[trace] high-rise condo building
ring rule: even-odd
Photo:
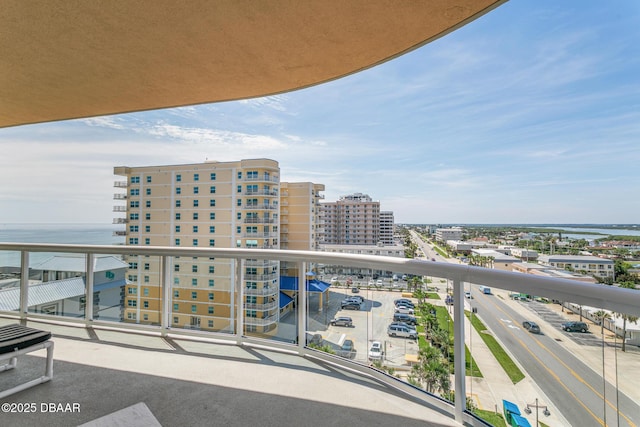
[[[126,177],[126,181],[115,182],[116,188],[126,188],[127,194],[116,194],[116,200],[126,200],[126,206],[115,206],[114,211],[126,213],[126,217],[114,221],[126,224],[125,237],[127,245],[238,248],[269,248],[312,249],[317,246],[317,206],[324,186],[310,183],[281,183],[278,162],[268,159],[251,159],[229,162],[210,162],[180,165],[133,167],[114,167],[114,174]],[[210,257],[177,257],[171,261],[171,327],[228,332],[235,332],[234,313],[239,309],[237,291],[234,287],[237,273],[230,260]],[[277,261],[247,259],[243,261],[244,327],[247,333],[275,333],[280,316],[288,307],[281,307],[279,283],[281,267]],[[132,256],[127,259],[129,265],[123,321],[154,324],[160,322],[161,267],[159,258]]]

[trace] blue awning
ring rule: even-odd
[[[516,415],[521,415],[521,413],[517,405],[513,403],[506,400],[503,400],[503,406],[504,410]]]
[[[316,279],[306,280],[307,284],[306,288],[307,292],[316,293],[321,293],[326,291],[330,286],[330,284]],[[294,291],[298,291],[298,277],[288,276],[280,276],[280,289],[283,290]]]
[[[293,298],[282,292],[280,292],[279,295],[279,308],[281,309],[285,307],[293,302]]]
[[[527,419],[519,415],[513,414],[511,419],[515,422],[515,426],[518,427],[531,427],[531,425]]]

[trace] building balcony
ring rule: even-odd
[[[243,181],[250,182],[266,182],[279,183],[279,178],[280,177],[271,175],[263,174],[264,175],[254,176],[245,176],[243,180]]]
[[[269,311],[273,310],[278,307],[278,301],[272,301],[274,302],[264,303],[244,303],[244,308],[247,310],[265,311]],[[245,317],[245,321],[246,323],[246,319]]]
[[[127,194],[115,193],[113,199],[116,200],[126,200],[127,198]]]
[[[246,218],[242,221],[246,224],[272,224],[277,223],[277,220],[272,218]]]
[[[127,188],[128,186],[128,182],[126,181],[115,181],[114,183],[114,187],[117,188]]]
[[[259,210],[276,210],[280,208],[278,207],[280,206],[271,204],[272,205],[262,204],[252,204],[248,205],[243,205],[242,208],[244,210],[248,210],[252,211]]]
[[[249,196],[260,196],[277,197],[278,195],[278,191],[276,190],[266,190],[262,189],[264,190],[245,190],[242,195]]]
[[[244,265],[247,267],[271,267],[278,264],[278,261],[264,260],[251,260],[249,259],[244,261]]]
[[[127,207],[125,206],[114,206],[113,208],[113,212],[127,212]]]
[[[112,224],[127,224],[129,222],[127,218],[113,218],[113,220]]]
[[[112,232],[112,235],[115,236],[122,237],[127,236],[127,231],[125,230],[116,230]]]
[[[261,282],[269,282],[273,280],[278,278],[278,277],[277,273],[257,274],[253,274],[245,273],[244,278],[245,280]]]
[[[276,237],[280,234],[277,232],[246,232],[242,234],[242,237],[247,238],[267,238]]]
[[[15,269],[3,269],[3,283],[14,279],[14,284],[0,289],[0,323],[22,322],[39,329],[51,329],[55,343],[53,381],[6,398],[3,402],[79,402],[83,411],[55,415],[58,425],[78,425],[143,402],[162,425],[193,425],[190,421],[211,413],[198,403],[237,393],[241,401],[260,399],[288,408],[268,413],[271,420],[287,426],[299,404],[308,412],[297,412],[301,418],[312,412],[330,415],[333,423],[348,411],[355,421],[343,420],[351,425],[379,424],[381,419],[401,426],[454,425],[487,426],[466,408],[465,398],[452,402],[438,385],[428,392],[425,383],[409,383],[412,364],[421,363],[417,340],[390,336],[387,329],[393,316],[393,301],[408,289],[384,277],[385,289],[367,288],[369,277],[358,279],[364,303],[360,310],[344,312],[339,303],[350,288],[329,289],[321,301],[318,294],[300,285],[293,307],[284,315],[264,319],[244,317],[244,310],[232,310],[218,332],[173,327],[172,314],[172,268],[165,268],[155,324],[106,318],[102,313],[110,307],[105,286],[86,279],[77,289],[54,282],[39,283],[29,259],[52,254],[78,254],[86,258],[84,277],[93,278],[96,256],[107,255],[122,257],[129,255],[160,257],[160,265],[171,266],[175,257],[229,258],[238,272],[233,301],[244,301],[246,296],[280,295],[279,286],[250,290],[241,284],[252,279],[238,264],[247,259],[285,261],[296,266],[299,284],[310,280],[305,272],[317,271],[317,266],[339,266],[344,270],[397,272],[426,279],[413,302],[423,300],[432,304],[418,319],[435,310],[453,334],[452,342],[436,344],[434,335],[418,334],[421,348],[442,348],[454,355],[445,376],[458,396],[467,396],[472,403],[501,413],[502,399],[514,401],[533,426],[536,409],[545,425],[603,425],[619,419],[619,426],[638,425],[640,394],[637,385],[640,348],[634,331],[639,329],[629,316],[640,316],[640,291],[450,263],[376,256],[300,251],[241,249],[0,243],[0,254],[16,257]],[[489,336],[494,337],[521,370],[522,378],[512,381],[484,341]],[[3,414],[3,423],[12,426],[50,424],[52,413]],[[39,357],[20,359],[17,369],[1,373],[4,388],[38,366]],[[565,320],[588,322],[588,332],[565,332],[558,326]],[[310,334],[322,335],[322,345],[335,351],[333,355],[305,346]],[[369,360],[369,343],[379,340],[384,350],[379,364]],[[348,315],[354,319],[353,328],[333,327],[328,321],[338,315]],[[357,349],[349,358],[339,356],[346,333]],[[524,319],[539,323],[542,334],[532,334],[522,327]],[[166,395],[148,391],[173,389],[186,390],[167,401]],[[467,365],[479,367],[482,377],[466,370],[466,348],[472,358]],[[601,310],[612,317],[601,326],[594,322]],[[537,296],[527,301],[510,298],[511,293]],[[57,293],[41,292],[41,286],[61,286]],[[246,404],[238,403],[238,418],[244,420]],[[274,366],[278,367],[261,388],[261,382]],[[136,297],[127,297],[128,301],[144,299],[141,288]],[[252,331],[273,325],[268,334]],[[230,375],[201,375],[205,372],[224,372]],[[127,312],[127,307],[115,307],[114,313]],[[342,390],[338,397],[326,390]],[[486,329],[476,329],[478,319]],[[246,375],[247,389],[242,389]],[[233,384],[223,383],[233,377]]]

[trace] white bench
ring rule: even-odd
[[[18,385],[6,390],[0,391],[0,399],[4,398],[18,392],[34,386],[51,380],[53,376],[53,342],[50,341],[51,333],[49,332],[26,327],[18,324],[12,324],[0,327],[0,373],[9,370],[16,368],[18,357],[28,353],[42,349],[47,349],[47,355],[45,373],[43,376],[27,382]]]

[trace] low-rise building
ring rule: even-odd
[[[608,278],[615,279],[614,268],[614,261],[594,256],[570,255],[541,255],[537,258],[540,264],[567,270],[581,272],[602,278]]]

